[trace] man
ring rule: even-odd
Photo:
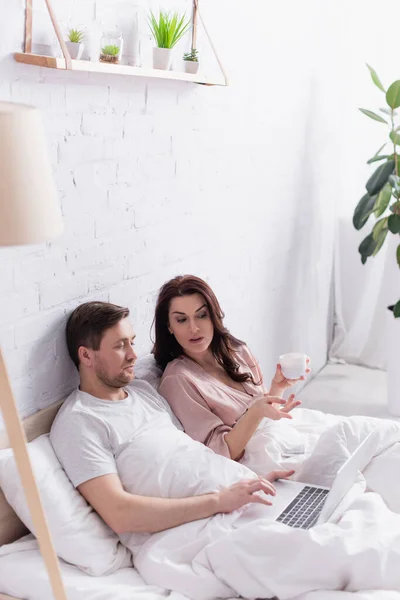
[[[351,589],[400,589],[400,571],[391,568],[387,554],[392,553],[396,563],[400,548],[400,526],[398,515],[389,514],[387,540],[380,538],[374,528],[379,527],[379,517],[359,518],[356,532],[347,522],[341,527],[328,524],[310,531],[295,529],[269,521],[265,506],[272,503],[266,498],[276,493],[271,481],[293,474],[287,471],[276,471],[261,479],[241,464],[218,455],[187,436],[174,425],[162,399],[148,383],[134,379],[135,335],[128,318],[129,310],[109,303],[89,302],[74,310],[67,323],[67,342],[69,353],[80,373],[80,385],[63,404],[52,426],[50,438],[59,459],[72,482],[104,520],[133,552],[135,565],[147,582],[181,592],[193,598],[203,599],[234,596],[287,598],[314,589],[339,589],[346,585]],[[357,549],[349,553],[346,547],[357,535]],[[383,565],[378,560],[383,546],[386,552]],[[375,538],[379,543],[375,554],[370,548]],[[368,560],[368,577],[365,576],[364,557]],[[307,570],[312,563],[312,575]]]

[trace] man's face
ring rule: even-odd
[[[134,343],[135,335],[132,326],[127,317],[111,328],[106,330],[101,341],[99,350],[92,350],[92,366],[97,377],[103,384],[113,388],[120,388],[131,382],[134,378],[134,364],[137,358],[134,348]]]

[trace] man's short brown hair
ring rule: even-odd
[[[76,366],[79,370],[79,357],[78,353],[79,347],[84,346],[94,350],[99,350],[102,338],[106,330],[114,326],[121,320],[129,316],[129,309],[111,303],[96,301],[91,302],[87,302],[77,307],[71,314],[68,319],[66,329],[66,338],[69,355]]]

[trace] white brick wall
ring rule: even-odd
[[[65,352],[64,329],[67,312],[86,299],[100,298],[130,306],[140,352],[148,351],[155,294],[163,282],[178,273],[191,272],[208,279],[218,293],[232,331],[251,345],[269,379],[278,353],[302,348],[311,355],[317,369],[325,363],[329,332],[334,197],[326,189],[333,165],[320,159],[330,140],[318,134],[323,128],[320,105],[330,100],[325,78],[326,56],[319,37],[327,39],[327,20],[316,0],[264,3],[254,0],[203,0],[203,10],[233,84],[228,88],[210,88],[184,83],[59,72],[16,64],[10,54],[21,49],[23,30],[23,0],[7,5],[7,20],[0,37],[0,99],[33,103],[41,109],[66,228],[61,238],[42,246],[0,250],[0,336],[18,403],[24,416],[64,396],[76,383],[75,371]],[[133,0],[53,0],[63,27],[96,18],[107,27],[115,21],[127,30],[132,5],[156,7],[152,2]],[[40,2],[35,0],[35,40],[50,43],[53,37]],[[143,25],[143,62],[152,45]],[[189,6],[190,2],[181,0],[176,7]]]

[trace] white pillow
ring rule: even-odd
[[[60,558],[78,567],[89,574],[97,576],[111,573],[122,567],[131,565],[131,554],[120,542],[117,536],[94,511],[79,492],[75,489],[65,473],[54,452],[48,435],[43,435],[28,444],[33,469],[56,552]],[[12,450],[8,448],[0,451],[0,485],[8,502],[21,520],[30,531],[34,533],[31,516],[26,503],[25,497]]]
[[[135,363],[135,379],[146,381],[148,383],[158,392],[158,388],[160,384],[162,374],[162,370],[157,364],[153,354],[148,354],[140,358],[139,357]],[[183,431],[184,429],[182,425],[172,410],[167,400],[162,395],[158,394],[158,400],[161,405],[161,409],[166,411],[170,416],[173,423],[178,429]]]
[[[162,374],[162,369],[158,366],[154,357],[151,353],[137,359],[135,363],[135,377],[138,379],[147,381],[149,383],[157,390],[159,386]]]

